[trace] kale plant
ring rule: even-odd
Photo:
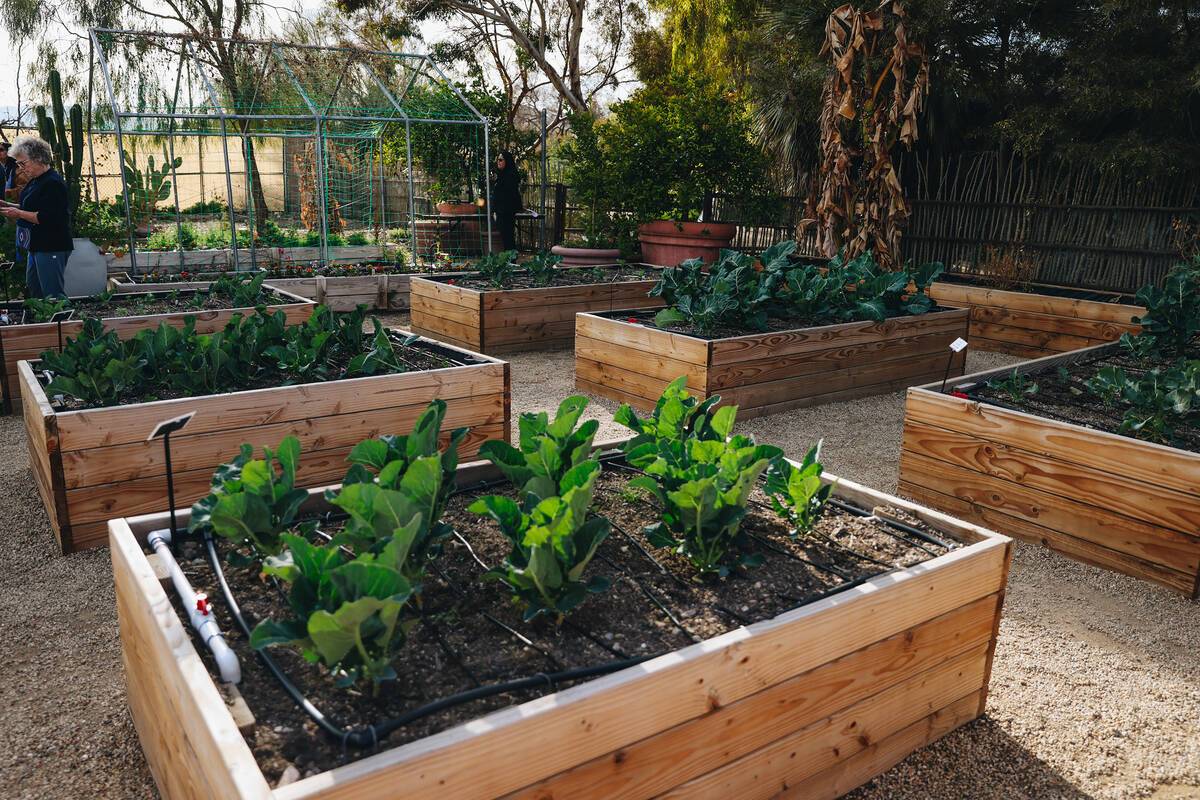
[[[826,504],[834,488],[834,483],[823,484],[820,478],[824,468],[819,460],[821,441],[807,452],[799,468],[783,458],[775,460],[767,471],[764,489],[770,495],[772,506],[777,513],[793,525],[792,536],[812,530],[825,511]]]
[[[1187,265],[1175,267],[1167,276],[1163,286],[1145,286],[1138,291],[1136,296],[1140,303],[1146,307],[1146,311],[1141,317],[1133,317],[1132,321],[1142,326],[1141,339],[1151,338],[1146,346],[1156,349],[1165,355],[1184,356],[1200,334],[1200,269]]]
[[[722,440],[731,426],[736,410],[732,407],[711,411],[720,399],[717,395],[701,401],[686,391],[686,377],[682,376],[672,381],[663,391],[649,419],[640,419],[629,404],[623,404],[614,415],[616,422],[634,431],[636,435],[626,443],[624,448],[627,452],[648,442],[694,438],[705,440]]]
[[[69,300],[65,298],[26,298],[23,302],[23,308],[31,316],[34,323],[46,322],[52,319],[54,315],[71,307]]]
[[[1181,425],[1192,427],[1200,423],[1200,360],[1188,360],[1180,359],[1176,365],[1169,367],[1156,367],[1148,371],[1138,379],[1128,377],[1122,369],[1110,366],[1101,368],[1096,375],[1085,383],[1086,388],[1099,396],[1107,407],[1119,406],[1125,409],[1118,432],[1153,441],[1168,443],[1174,439],[1176,427]]]
[[[78,337],[67,337],[61,352],[51,350],[43,351],[39,356],[43,368],[50,370],[53,376],[46,389],[48,395],[61,394],[73,396],[96,408],[120,404],[126,393],[138,386],[144,362],[135,343],[124,341],[113,331],[106,331],[98,318],[87,318]]]
[[[1018,403],[1027,396],[1035,394],[1039,391],[1039,385],[1014,368],[1010,375],[1004,378],[995,378],[988,381],[987,386],[992,389],[1002,393],[1013,403]]]
[[[489,516],[497,522],[512,546],[502,568],[490,570],[486,577],[505,581],[512,590],[515,598],[526,604],[525,619],[530,620],[543,613],[556,615],[560,624],[564,614],[578,606],[589,593],[604,592],[609,586],[609,581],[600,575],[584,581],[584,573],[596,550],[610,531],[609,521],[601,517],[588,518],[597,477],[603,469],[597,460],[586,460],[567,470],[550,495],[543,498],[530,492],[521,504],[505,496],[487,496],[476,501],[468,508],[472,512]]]
[[[511,250],[492,254],[485,257],[473,265],[473,270],[478,272],[481,279],[498,288],[505,288],[511,285],[516,267],[517,250]]]
[[[544,251],[535,255],[522,266],[528,271],[534,286],[547,286],[552,283],[557,273],[557,265],[563,261],[562,255],[552,255]]]
[[[253,307],[266,304],[268,299],[262,287],[267,274],[263,272],[253,277],[249,277],[238,275],[231,276],[223,275],[211,283],[209,290],[210,296],[230,298],[236,307]]]

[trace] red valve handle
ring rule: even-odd
[[[197,593],[196,598],[196,609],[205,616],[209,616],[211,613],[211,605],[205,593]]]

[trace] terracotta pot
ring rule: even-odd
[[[564,256],[560,266],[604,266],[615,265],[619,263],[620,249],[602,249],[569,247],[557,245],[551,248],[551,254]]]
[[[638,230],[642,249],[642,259],[644,263],[663,266],[674,266],[685,260],[699,257],[709,265],[716,260],[721,249],[728,248],[736,231],[733,224],[716,223],[678,222],[669,220],[661,220],[643,224]]]
[[[438,212],[443,215],[474,215],[481,213],[482,209],[473,203],[449,202],[440,202],[435,205]]]

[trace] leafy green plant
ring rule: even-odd
[[[265,304],[268,298],[263,289],[263,283],[267,277],[266,273],[259,273],[253,276],[239,275],[223,275],[211,283],[209,291],[212,296],[226,297],[232,299],[236,307],[252,307]]]
[[[1146,307],[1146,312],[1140,317],[1135,317],[1131,320],[1142,325],[1141,339],[1148,339],[1143,345],[1173,356],[1183,356],[1200,334],[1200,270],[1187,265],[1175,267],[1167,276],[1163,286],[1147,286],[1140,289],[1136,296],[1140,303]]]
[[[1172,442],[1177,426],[1194,426],[1200,422],[1200,360],[1181,360],[1175,365],[1167,368],[1156,367],[1148,371],[1138,379],[1131,378],[1120,368],[1109,366],[1101,368],[1094,377],[1085,382],[1085,387],[1100,397],[1107,407],[1124,406],[1125,410],[1118,432],[1153,441]]]
[[[589,402],[587,398],[578,395],[566,398],[559,406],[552,423],[546,412],[522,414],[519,420],[519,449],[504,441],[490,439],[480,447],[480,455],[494,463],[518,490],[518,499],[523,504],[530,495],[543,499],[554,495],[567,472],[591,458],[593,440],[599,425],[599,420],[590,420],[575,428],[578,421]]]
[[[719,396],[698,403],[683,390],[684,378],[672,382],[657,403],[654,418],[639,421],[627,405],[618,410],[617,421],[639,432],[625,446],[627,461],[647,474],[630,481],[629,486],[646,490],[663,506],[662,521],[643,530],[651,544],[671,549],[687,558],[700,573],[725,577],[731,568],[723,562],[729,550],[739,541],[741,521],[745,514],[747,501],[758,479],[772,462],[783,456],[778,447],[756,444],[752,437],[732,436],[737,406],[726,406],[708,414]],[[746,566],[756,563],[755,557],[741,560]]]
[[[65,298],[26,298],[23,302],[23,308],[32,319],[31,322],[47,322],[56,314],[71,307],[70,301]]]
[[[988,387],[1002,393],[1007,396],[1009,400],[1015,403],[1020,402],[1024,397],[1036,394],[1039,390],[1038,384],[1023,374],[1014,369],[1006,378],[995,378],[988,381]]]
[[[481,279],[498,288],[505,288],[511,284],[516,268],[515,260],[517,256],[517,251],[513,250],[488,255],[472,265],[471,269],[478,272]]]
[[[596,481],[602,469],[598,461],[588,459],[566,471],[552,493],[544,499],[530,491],[521,504],[505,496],[488,496],[471,503],[470,511],[492,517],[513,546],[502,567],[488,572],[486,577],[505,581],[518,599],[526,604],[525,620],[531,620],[540,614],[555,614],[560,623],[565,614],[579,605],[588,594],[606,591],[610,582],[600,575],[584,581],[584,572],[600,544],[609,533],[610,523],[602,517],[588,518]]]
[[[797,467],[786,459],[778,459],[772,463],[766,474],[764,489],[770,495],[772,506],[776,512],[794,526],[791,534],[796,535],[812,530],[825,511],[826,504],[833,491],[834,483],[823,484],[820,478],[824,468],[819,461],[821,442],[808,451],[801,465]]]
[[[363,246],[368,244],[368,240],[365,234],[357,232],[347,236],[345,239],[347,245],[356,246]]]
[[[210,200],[208,201],[199,201],[183,209],[181,213],[190,215],[211,214],[217,214],[224,213],[227,209],[225,203],[219,200]]]
[[[105,331],[99,319],[90,317],[84,321],[79,337],[67,337],[61,352],[49,350],[40,354],[41,366],[51,371],[53,377],[46,388],[48,395],[63,394],[78,398],[93,406],[108,406],[118,404],[129,389],[137,384],[142,361],[134,344],[123,340],[113,331]]]
[[[398,566],[403,562],[400,540],[393,539],[378,553],[363,553],[351,559],[335,544],[315,545],[301,536],[285,533],[280,540],[287,547],[282,556],[267,558],[262,571],[291,585],[288,598],[293,618],[281,622],[269,619],[258,623],[249,640],[254,649],[282,645],[297,646],[308,661],[325,665],[339,686],[349,686],[359,680],[370,682],[377,695],[380,681],[397,677],[391,664],[413,623],[402,623],[400,619],[413,590]]]
[[[210,530],[239,547],[250,546],[259,556],[278,555],[281,551],[283,533],[292,527],[297,510],[309,494],[295,485],[301,447],[297,437],[289,436],[282,440],[277,450],[264,447],[264,459],[253,459],[253,446],[245,442],[234,460],[218,468],[211,481],[210,493],[192,506],[189,533]]]
[[[552,255],[546,252],[540,252],[527,261],[523,266],[527,271],[535,286],[547,286],[552,283],[557,273],[557,265],[562,262],[563,257],[559,255]]]

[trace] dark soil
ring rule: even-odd
[[[107,302],[89,298],[72,300],[70,307],[74,312],[71,319],[76,320],[87,317],[118,318],[158,314],[198,313],[205,311],[230,309],[249,306],[237,304],[232,296],[214,295],[206,291],[180,291],[176,292],[157,292],[115,295]],[[32,313],[13,303],[8,308],[8,322],[0,321],[0,325],[14,325],[33,322]],[[261,304],[270,305],[294,303],[295,301],[264,288]],[[200,297],[203,301],[195,301],[194,297]]]
[[[600,316],[636,323],[709,341],[772,332],[795,330],[853,322],[863,320],[846,320],[810,315],[799,315],[791,317],[768,317],[765,331],[756,330],[748,327],[716,326],[709,331],[705,331],[687,322],[676,323],[663,326],[655,325],[653,320],[659,309],[643,311],[628,311],[598,312]],[[952,310],[944,307],[933,306],[925,313]]]
[[[743,526],[749,544],[740,554],[763,553],[763,566],[735,569],[727,579],[697,581],[692,567],[682,557],[651,548],[640,530],[659,518],[653,505],[633,498],[626,486],[632,472],[609,464],[598,485],[596,510],[615,524],[588,569],[611,579],[612,587],[604,594],[592,595],[559,627],[543,616],[527,624],[500,582],[479,580],[487,567],[501,564],[510,547],[493,522],[465,510],[478,495],[466,490],[453,498],[446,516],[462,538],[451,539],[423,586],[419,619],[395,665],[400,678],[383,684],[377,699],[360,689],[336,689],[323,668],[306,662],[295,649],[279,647],[269,651],[293,682],[337,725],[348,728],[380,722],[475,687],[669,652],[801,605],[845,583],[920,562],[948,551],[907,538],[899,530],[831,507],[813,535],[794,541],[759,491]],[[290,763],[304,775],[323,771],[367,754],[345,749],[304,715],[255,657],[221,602],[214,602],[219,623],[241,659],[244,678],[240,688],[258,723],[248,741],[269,781],[275,782]],[[388,736],[382,747],[396,746],[551,691],[547,685],[449,707],[411,723]],[[249,624],[291,617],[283,596],[252,569],[226,568],[227,578]],[[219,598],[202,546],[194,542],[181,545],[181,561],[197,589]],[[326,532],[336,532],[336,523],[322,523]],[[207,661],[208,651],[197,643],[197,649]]]
[[[518,272],[506,286],[498,287],[488,281],[475,276],[441,278],[437,276],[429,276],[433,279],[481,291],[500,291],[518,289],[541,288],[627,282],[645,280],[657,280],[659,276],[658,270],[644,267],[604,267],[588,268],[558,268],[551,283],[544,285],[535,284],[529,275]]]
[[[424,371],[478,362],[465,360],[463,356],[431,343],[415,342],[411,345],[402,344],[405,337],[389,332],[394,351],[409,371]],[[276,370],[255,379],[234,383],[223,387],[225,393],[297,384],[337,380],[349,363],[349,358],[330,359],[325,365],[325,377],[298,374],[292,371]],[[194,396],[191,391],[165,386],[154,390],[154,395],[131,391],[121,398],[120,405],[175,399]],[[84,401],[67,396],[62,403],[51,402],[56,411],[80,410],[91,407]],[[368,350],[372,343],[369,338],[363,343]],[[47,382],[44,376],[38,376],[44,388]]]
[[[1065,368],[1065,377],[1055,368],[1028,374],[1027,379],[1038,387],[1034,393],[1021,392],[1019,386],[1010,392],[999,386],[1008,376],[991,380],[991,384],[972,387],[965,392],[972,398],[1111,433],[1118,433],[1128,405],[1118,402],[1111,406],[1106,405],[1100,396],[1088,390],[1084,384],[1106,365],[1123,369],[1128,377],[1135,379],[1155,367],[1167,368],[1176,364],[1174,359],[1139,360],[1123,349],[1117,349],[1110,354],[1077,362]],[[1174,439],[1163,443],[1200,453],[1200,428],[1178,423],[1174,428]],[[1200,357],[1200,352],[1188,354],[1193,358]]]

